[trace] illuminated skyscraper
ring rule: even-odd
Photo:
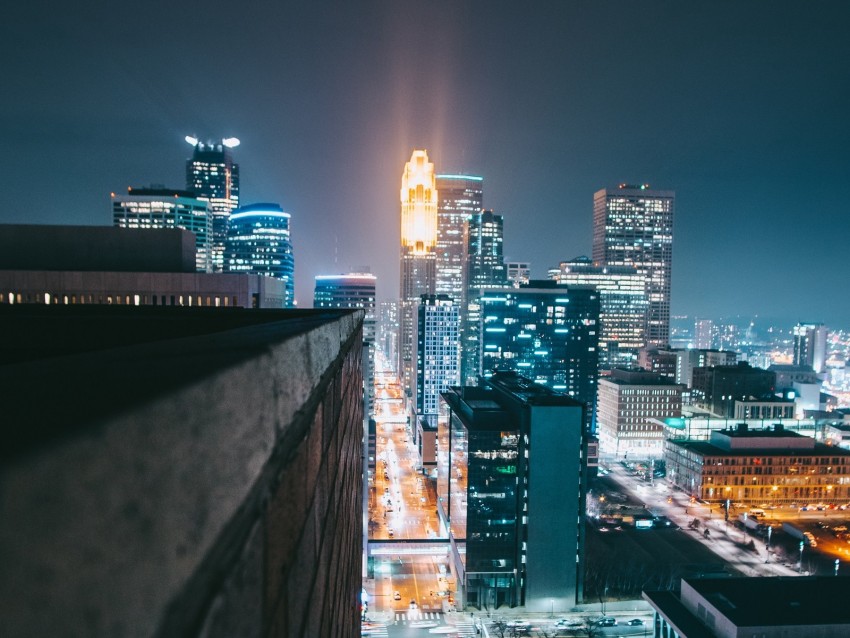
[[[194,233],[196,246],[196,268],[198,272],[212,272],[211,255],[212,229],[212,221],[207,202],[195,197],[194,193],[161,187],[128,188],[128,195],[112,195],[113,226],[117,227],[146,229],[153,228],[181,228]]]
[[[283,280],[286,284],[286,297],[283,301],[283,307],[294,307],[294,259],[290,235],[290,214],[283,211],[279,204],[269,203],[247,205],[239,209],[230,216],[226,247],[225,271],[234,272],[243,272],[268,276]]]
[[[669,343],[670,325],[670,302],[674,206],[675,192],[650,190],[647,185],[631,186],[625,184],[616,189],[603,189],[594,194],[593,260],[597,265],[620,266],[632,266],[647,276],[648,307],[646,337],[648,345],[665,346]]]
[[[483,177],[460,175],[437,175],[436,182],[438,193],[438,215],[436,254],[436,294],[445,294],[452,298],[457,304],[464,299],[463,273],[466,250],[464,231],[467,219],[473,215],[481,212],[483,199]]]
[[[202,200],[209,202],[209,207],[212,217],[212,250],[211,257],[214,271],[219,272],[224,270],[224,253],[227,236],[227,224],[230,213],[239,206],[239,165],[233,162],[231,149],[240,144],[237,138],[228,138],[215,142],[202,142],[188,135],[185,140],[194,147],[193,157],[186,162],[186,188]]]
[[[553,390],[565,393],[588,405],[587,418],[591,418],[596,397],[596,384],[598,373],[598,350],[600,305],[598,292],[589,287],[569,287],[546,280],[531,280],[528,285],[517,288],[504,288],[485,291],[480,297],[482,324],[481,345],[481,371],[485,377],[502,370],[512,370]]]
[[[551,278],[561,284],[572,286],[593,286],[600,294],[600,313],[599,356],[601,369],[609,370],[615,367],[628,367],[636,364],[639,350],[645,345],[644,337],[648,304],[646,290],[646,276],[630,266],[596,266],[586,257],[580,257],[563,263],[552,272]]]
[[[817,374],[825,372],[827,334],[827,329],[823,323],[799,323],[793,328],[794,346],[794,365],[801,366],[811,366]]]
[[[439,405],[440,393],[459,383],[459,333],[460,321],[459,306],[447,295],[423,295],[418,306],[417,339],[416,359],[417,363],[416,388],[416,410],[419,417],[431,418],[435,426]]]
[[[437,207],[438,197],[433,163],[429,162],[426,150],[414,150],[410,160],[405,166],[400,190],[401,212],[401,258],[399,336],[399,360],[398,371],[403,385],[407,392],[411,393],[415,364],[413,357],[413,347],[416,304],[422,295],[433,295],[435,291],[435,251],[437,239]]]
[[[374,403],[374,361],[376,342],[376,277],[368,273],[352,273],[339,275],[321,275],[315,277],[315,283],[313,308],[352,308],[363,309],[365,313],[363,328],[363,346],[366,351],[364,377],[365,392],[367,399],[367,411],[371,414]]]
[[[464,385],[476,385],[480,369],[480,350],[481,346],[480,323],[480,298],[482,291],[507,286],[506,270],[503,258],[503,217],[488,210],[469,216],[466,227],[467,260],[464,271],[464,289],[465,295],[463,309],[461,378]]]

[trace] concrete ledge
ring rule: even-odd
[[[265,507],[295,449],[308,438],[325,392],[361,334],[362,312],[302,318],[297,330],[284,319],[214,333],[0,367],[0,383],[7,381],[19,394],[5,397],[17,404],[16,421],[3,427],[18,434],[52,419],[47,438],[30,437],[16,456],[4,459],[0,480],[0,612],[5,636],[75,635],[82,636],[143,636],[197,633],[212,622],[215,609],[234,599],[219,592],[232,579],[232,563],[261,565],[264,558],[259,524]],[[243,630],[230,635],[258,635],[263,624],[261,600],[254,600],[254,610],[244,610]],[[249,568],[243,575],[261,593],[263,574]],[[70,416],[61,433],[54,429],[64,413]]]

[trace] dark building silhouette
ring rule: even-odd
[[[450,532],[450,563],[463,605],[472,605],[481,609],[501,605],[523,605],[530,611],[570,610],[580,598],[583,545],[583,521],[586,467],[586,445],[583,404],[511,372],[496,374],[478,386],[452,388],[442,395],[451,413],[447,423],[438,424],[438,514]]]

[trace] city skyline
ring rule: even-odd
[[[236,17],[215,2],[201,19],[191,8],[152,3],[142,16],[85,2],[71,10],[41,11],[37,5],[15,6],[2,26],[3,82],[10,97],[0,108],[4,150],[0,172],[5,201],[0,223],[111,224],[109,194],[140,184],[180,185],[190,150],[182,139],[189,134],[202,139],[238,136],[243,143],[232,152],[241,169],[240,203],[278,201],[294,218],[297,300],[308,307],[315,275],[369,268],[377,275],[379,299],[393,298],[398,290],[398,168],[416,147],[427,149],[437,172],[481,175],[488,186],[484,206],[505,217],[505,260],[531,262],[535,279],[564,260],[590,253],[593,192],[622,182],[643,183],[678,193],[671,313],[708,317],[735,314],[773,316],[792,322],[813,319],[840,327],[850,315],[850,301],[839,295],[850,268],[840,257],[848,228],[840,188],[846,181],[850,123],[842,114],[850,89],[843,63],[850,51],[840,27],[850,15],[845,3],[825,2],[809,13],[790,3],[772,3],[771,9],[728,2],[710,6],[549,4],[530,10],[500,3],[372,3],[352,8],[341,3],[280,7],[264,4]],[[232,54],[209,57],[204,42],[222,41]],[[423,27],[413,34],[403,26],[412,22]],[[185,37],[196,28],[204,38]]]

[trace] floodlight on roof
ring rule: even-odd
[[[198,139],[192,136],[187,135],[184,139],[188,143],[193,146],[197,146],[198,142]]]
[[[233,148],[240,145],[240,139],[233,137],[229,138],[226,138],[221,141],[223,145],[229,148]]]

